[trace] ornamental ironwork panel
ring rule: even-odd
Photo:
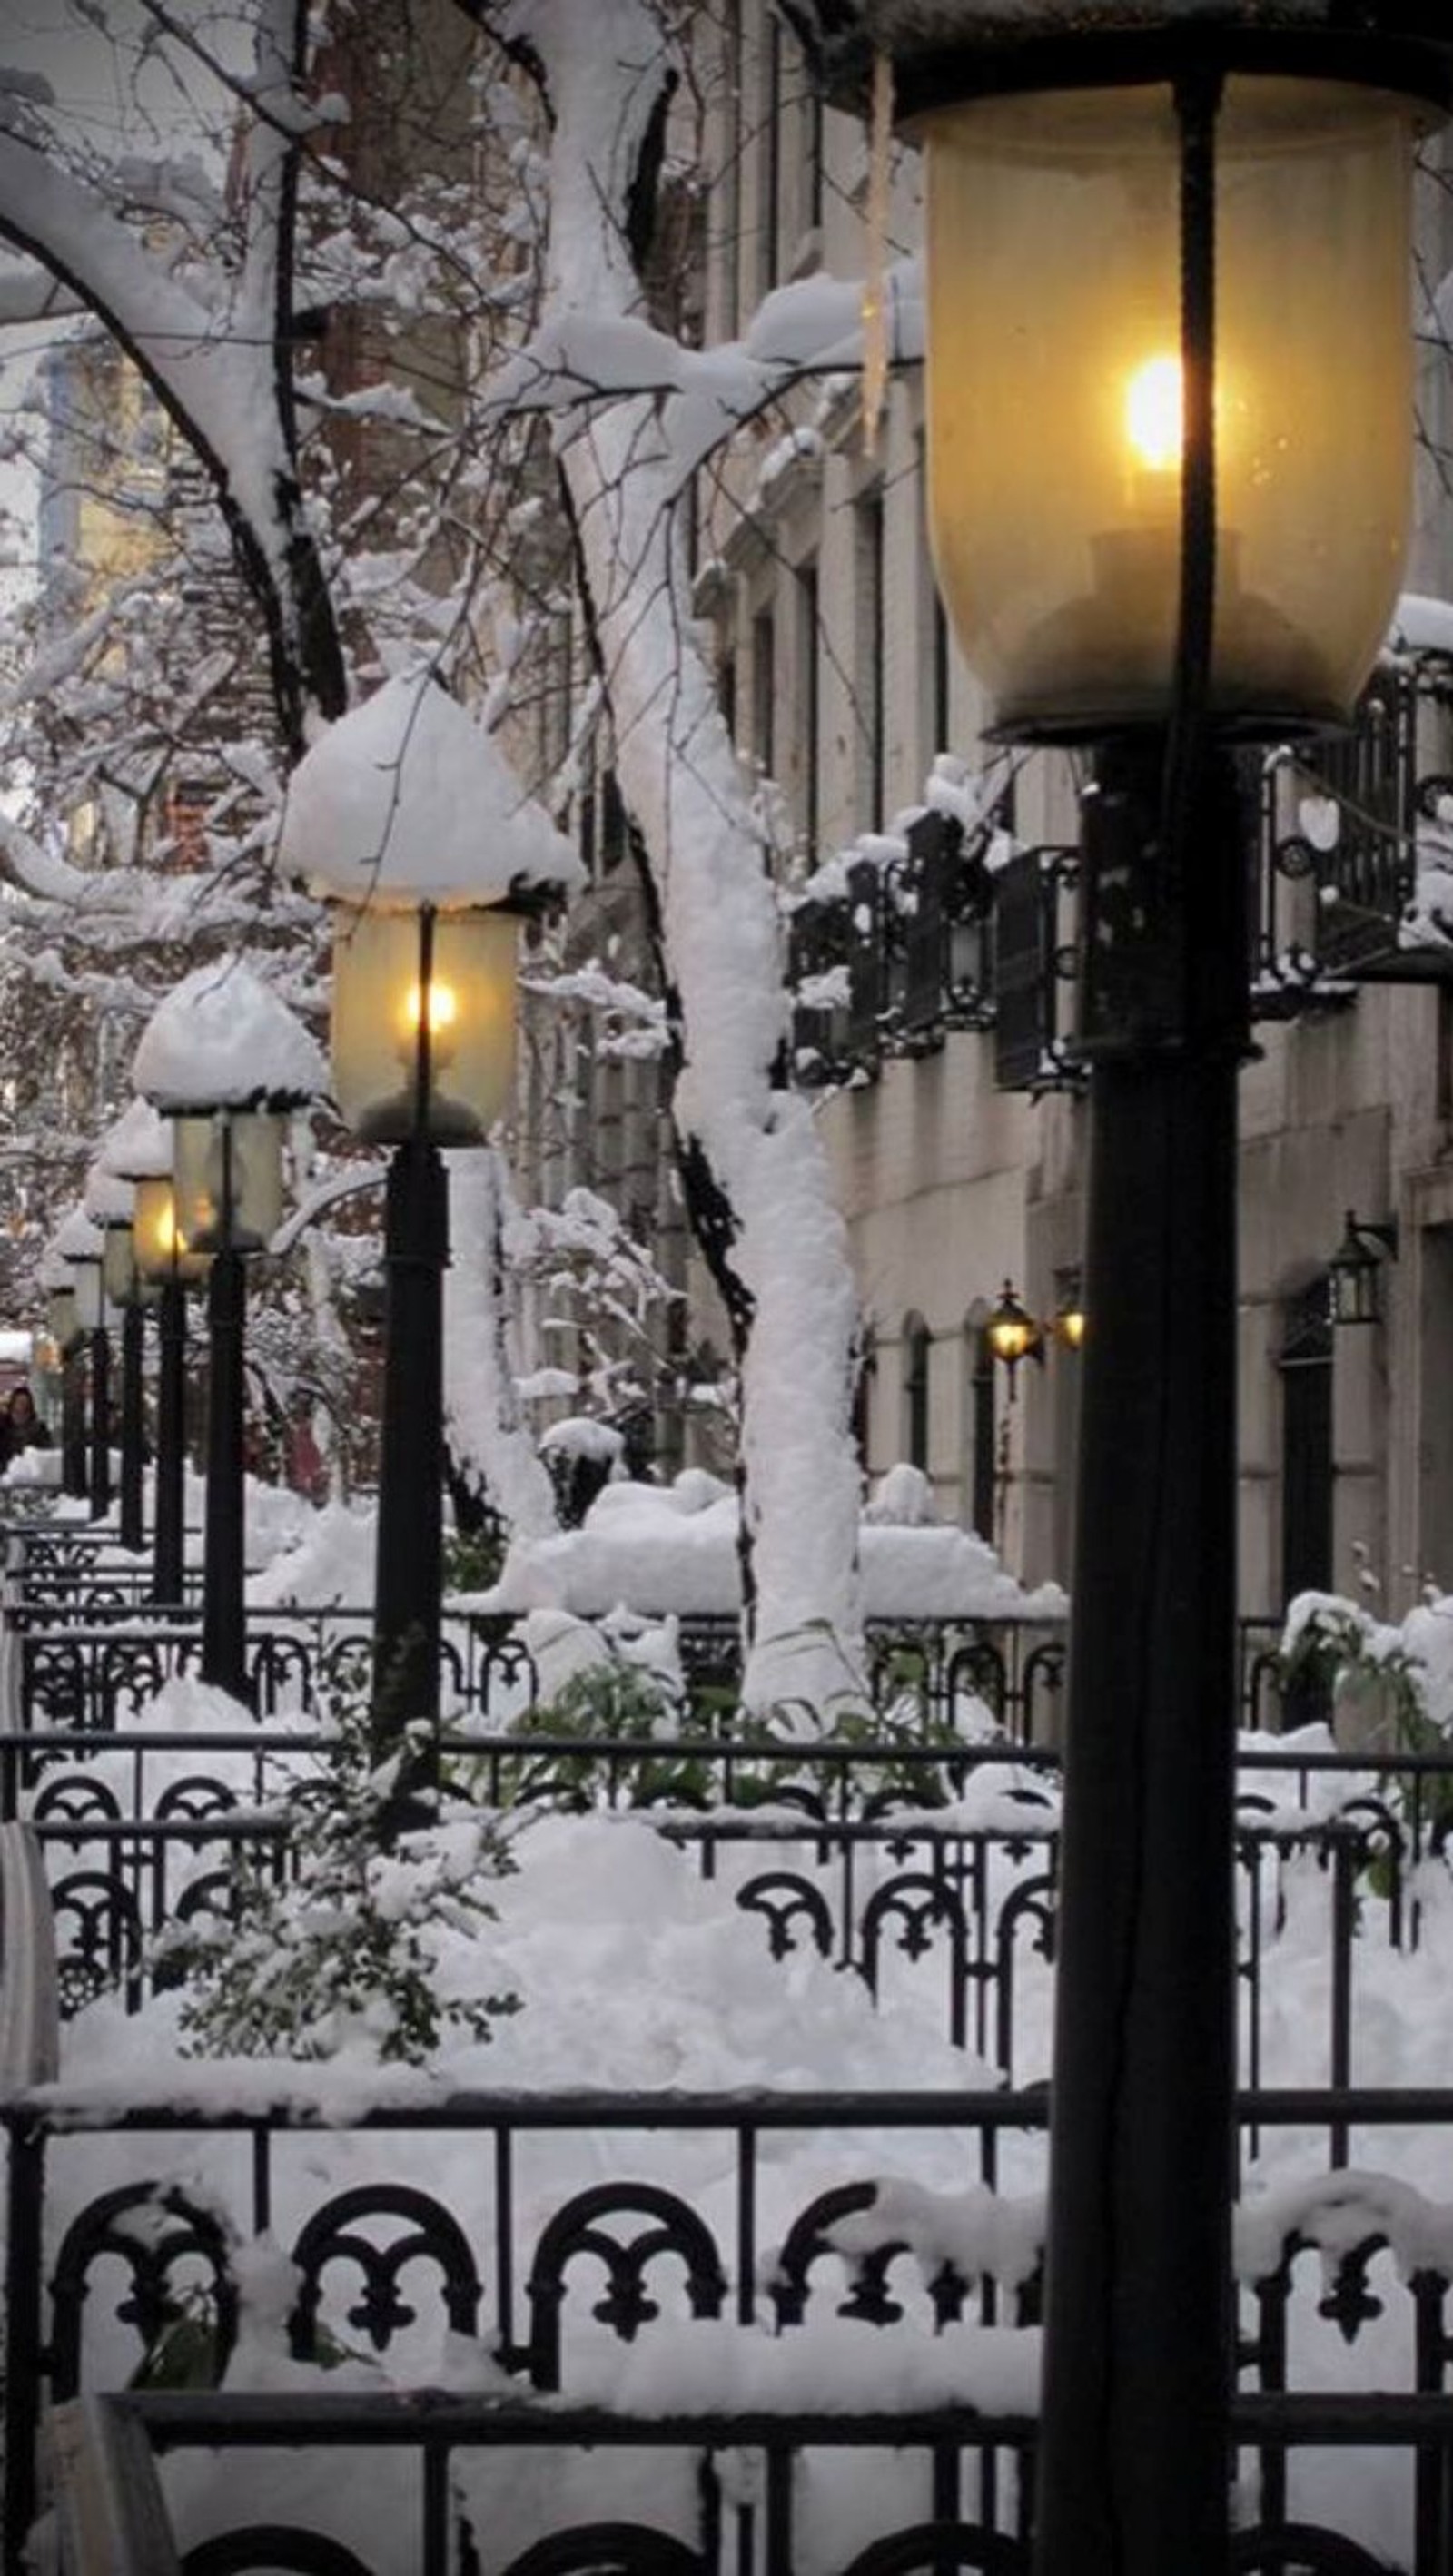
[[[993,895],[993,977],[996,1083],[1000,1089],[1044,1090],[1079,1087],[1082,1078],[1070,1058],[1066,996],[1076,978],[1077,958],[1069,923],[1062,920],[1062,900],[1073,892],[1078,873],[1077,854],[1065,848],[1045,847],[1017,852],[995,873]]]

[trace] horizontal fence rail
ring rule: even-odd
[[[788,2573],[811,2543],[797,2463],[820,2446],[923,2453],[910,2532],[1026,2548],[1031,2486],[1018,2467],[1032,2448],[1048,2094],[480,2095],[399,2103],[352,2120],[306,2105],[210,2111],[157,2102],[116,2115],[78,2086],[6,2105],[12,2167],[7,2340],[7,2572],[40,2499],[36,2444],[42,2405],[133,2381],[136,2413],[158,2444],[433,2448],[420,2463],[420,2565],[455,2568],[455,2451],[545,2443],[691,2452],[717,2468],[728,2449],[778,2457],[779,2504],[763,2528],[766,2566]],[[1286,2171],[1242,2203],[1237,2225],[1241,2479],[1258,2493],[1260,2538],[1316,2520],[1303,2454],[1330,2444],[1405,2454],[1400,2555],[1367,2563],[1446,2576],[1449,2481],[1453,2210],[1378,2172]],[[279,2326],[282,2357],[306,2364],[368,2354],[385,2374],[374,2396],[320,2379],[266,2399],[218,2387],[241,2330],[251,2244],[281,2248],[294,2292]],[[1453,2091],[1346,2095],[1340,2115],[1375,2158],[1380,2134],[1433,2124],[1453,2140]],[[762,2484],[735,2477],[687,2543],[703,2570],[742,2563],[741,2511],[761,2511]],[[495,2371],[487,2404],[441,2393],[429,2367],[446,2335],[489,2346]],[[1377,2399],[1342,2384],[1342,2358],[1367,2334],[1383,2356],[1395,2325],[1402,2383]],[[1263,2131],[1301,2131],[1326,2113],[1324,2094],[1289,2090],[1241,2103]],[[690,2198],[665,2178],[686,2141],[712,2142],[715,2160]],[[1319,2558],[1238,2557],[1237,2566],[1353,2568],[1324,2524]],[[130,2158],[130,2179],[89,2189],[98,2134]],[[350,2141],[344,2188],[322,2178],[322,2130]],[[894,2176],[905,2150],[933,2152],[939,2188]],[[956,2565],[1021,2563],[958,2552]],[[579,2567],[654,2562],[580,2556]],[[935,2569],[924,2553],[882,2563]]]

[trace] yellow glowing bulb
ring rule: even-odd
[[[427,1024],[430,1036],[435,1037],[453,1028],[459,1016],[458,996],[451,985],[431,980],[427,987]],[[404,1007],[404,1024],[410,1034],[417,1034],[425,1008],[424,997],[419,985],[415,984],[408,992]]]
[[[1125,391],[1124,432],[1138,462],[1150,472],[1167,473],[1179,468],[1182,456],[1183,430],[1183,393],[1181,361],[1173,355],[1160,355],[1146,360],[1130,377]]]

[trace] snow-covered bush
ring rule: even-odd
[[[490,1812],[445,1794],[427,1824],[384,1833],[396,1797],[398,1761],[370,1770],[366,1714],[360,1706],[342,1711],[331,1748],[314,1776],[291,1786],[286,1800],[294,1866],[281,1878],[265,1863],[243,1858],[236,1864],[231,1912],[206,1914],[162,1936],[157,1968],[187,1986],[179,2021],[188,2053],[321,2060],[360,2044],[383,2062],[423,2064],[448,2030],[486,2041],[493,2019],[520,2008],[513,1993],[480,1993],[440,1974],[441,1950],[454,1934],[476,1943],[495,1916],[482,1884],[514,1867]]]

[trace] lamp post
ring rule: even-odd
[[[580,862],[540,807],[524,795],[493,742],[427,672],[397,677],[329,730],[305,756],[290,784],[281,861],[331,902],[334,914],[332,1063],[342,1121],[361,1141],[392,1146],[385,1217],[386,1298],[371,1721],[375,1761],[401,1754],[410,1727],[437,1723],[442,1582],[443,1394],[442,1283],[448,1256],[448,1183],[439,1148],[482,1144],[508,1096],[513,1070],[518,916],[580,881]],[[419,1752],[400,1771],[392,1809],[399,1821],[433,1781],[432,1758]]]
[[[172,1121],[173,1232],[191,1256],[211,1255],[208,1283],[209,1365],[201,1677],[245,1699],[245,1257],[266,1248],[281,1219],[283,1116],[322,1091],[325,1071],[314,1042],[279,997],[237,959],[224,959],[194,972],[157,1007],[138,1045],[133,1071],[138,1090]]]
[[[1193,11],[1141,0],[867,3],[867,32],[895,61],[899,105],[926,145],[929,513],[940,586],[1004,740],[1095,746],[1084,828],[1082,1050],[1090,1068],[1091,1149],[1080,1458],[1061,1870],[1044,2385],[1036,2512],[1037,2576],[1209,2576],[1227,2565],[1235,2038],[1233,1934],[1236,1081],[1247,1025],[1246,841],[1229,744],[1348,721],[1396,599],[1411,491],[1410,175],[1416,135],[1453,96],[1453,47],[1426,0],[1365,0],[1353,16],[1338,0],[1200,0]]]
[[[132,1545],[144,1544],[141,1507],[143,1428],[141,1346],[143,1309],[156,1306],[158,1324],[157,1404],[154,1448],[153,1599],[180,1603],[184,1589],[184,1488],[185,1280],[206,1275],[206,1259],[185,1256],[174,1227],[170,1129],[150,1103],[138,1095],[107,1134],[99,1161],[129,1191],[132,1213],[123,1241],[119,1228],[106,1242],[116,1280],[111,1292],[123,1306],[122,1496],[123,1538],[128,1524],[128,1491],[134,1486]]]
[[[143,1548],[143,1306],[151,1296],[138,1274],[133,1237],[134,1187],[109,1165],[106,1144],[86,1175],[85,1209],[102,1234],[102,1286],[107,1312],[121,1315],[121,1374],[118,1506],[118,1537],[122,1546],[137,1553]]]
[[[104,1518],[111,1504],[110,1433],[110,1357],[103,1275],[104,1239],[101,1230],[79,1206],[64,1219],[54,1240],[54,1249],[70,1268],[77,1334],[84,1340],[89,1363],[89,1437],[83,1436],[86,1458],[84,1482],[75,1489],[89,1494],[91,1519]]]
[[[73,1498],[83,1497],[87,1490],[81,1336],[77,1315],[73,1270],[54,1242],[48,1246],[41,1270],[41,1284],[47,1295],[47,1328],[60,1356],[61,1392],[60,1455],[62,1493]]]

